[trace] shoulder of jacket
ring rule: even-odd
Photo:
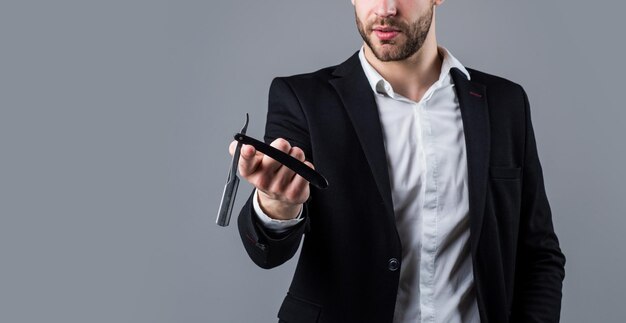
[[[469,73],[470,73],[471,81],[479,83],[484,85],[488,88],[497,88],[505,90],[514,91],[524,91],[523,87],[519,84],[503,77],[498,76],[481,71],[471,68],[466,68]]]
[[[323,68],[313,72],[298,74],[287,76],[280,76],[275,78],[284,81],[288,83],[312,82],[327,81],[333,78],[332,74],[338,65],[332,66]]]

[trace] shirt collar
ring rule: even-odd
[[[386,95],[391,97],[395,96],[393,89],[388,81],[385,80],[372,66],[365,57],[364,51],[364,47],[362,46],[359,52],[359,60],[371,87],[375,94],[376,93]],[[438,46],[438,53],[443,56],[443,60],[440,75],[438,80],[436,83],[442,84],[448,77],[452,68],[457,68],[464,73],[469,81],[470,77],[470,74],[462,64],[445,48],[441,46]]]

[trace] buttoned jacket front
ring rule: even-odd
[[[282,138],[303,149],[307,157],[331,184],[326,190],[311,189],[311,197],[305,205],[304,220],[286,233],[278,235],[267,231],[257,222],[250,199],[244,206],[238,219],[239,229],[244,246],[253,261],[263,268],[273,268],[293,257],[303,239],[302,248],[292,283],[278,315],[282,322],[392,323],[397,290],[402,247],[396,229],[387,164],[379,116],[371,89],[356,54],[343,63],[312,73],[274,79],[270,89],[265,141]],[[564,261],[553,227],[530,117],[528,100],[522,87],[507,80],[470,69],[471,82],[456,68],[451,73],[460,105],[467,152],[471,255],[481,322],[559,322]]]

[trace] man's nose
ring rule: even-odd
[[[375,14],[380,17],[387,17],[394,16],[396,13],[396,0],[377,0],[377,3],[375,9]]]

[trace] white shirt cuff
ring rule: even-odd
[[[253,203],[253,207],[256,214],[258,218],[264,227],[276,233],[281,233],[285,232],[290,228],[298,224],[304,219],[302,217],[303,209],[302,207],[297,217],[293,219],[287,220],[280,220],[271,218],[263,212],[259,204],[258,199],[258,191],[256,188],[254,192]]]

